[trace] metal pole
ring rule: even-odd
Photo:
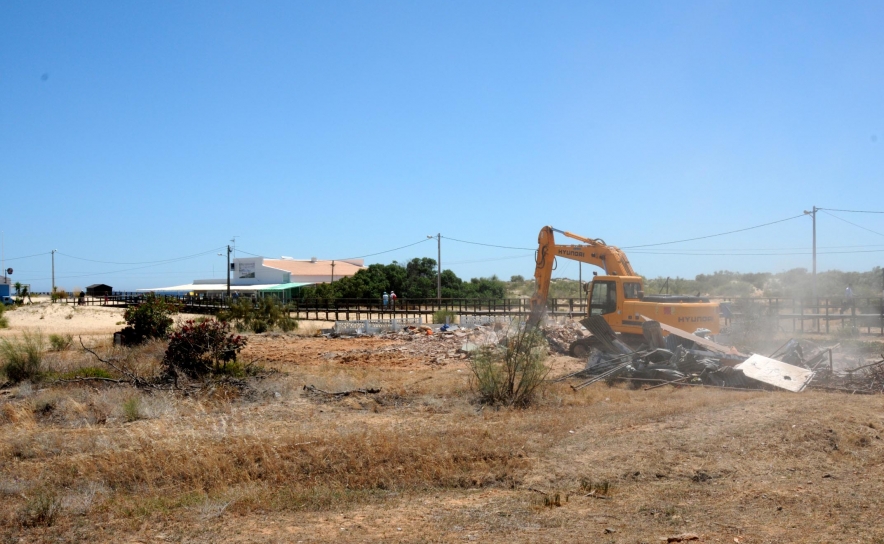
[[[334,259],[331,263],[331,283],[335,282],[334,281],[334,270],[335,262]]]
[[[437,233],[438,257],[437,283],[437,297],[439,302],[441,302],[441,255],[441,233]]]
[[[56,288],[55,283],[54,261],[54,255],[57,250],[53,249],[51,252],[52,258],[52,288],[50,296],[51,296],[51,299],[54,303],[54,300],[51,295],[55,293]]]
[[[228,306],[230,303],[230,260],[231,248],[229,244],[227,247],[227,287],[226,291],[227,295],[227,300]]]
[[[817,257],[816,216],[818,208],[814,205],[812,214],[813,224],[813,295],[815,302],[817,298]]]

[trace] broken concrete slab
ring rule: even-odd
[[[749,378],[794,392],[802,392],[812,379],[815,373],[813,371],[756,354],[750,357],[745,361],[733,367],[741,371]]]
[[[663,323],[659,323],[661,328],[668,333],[693,342],[697,345],[702,346],[712,351],[724,354],[735,355],[741,357],[749,357],[736,350],[736,349],[724,346],[713,341],[677,328]],[[643,315],[641,317],[646,321],[656,321],[651,318]]]

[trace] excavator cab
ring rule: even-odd
[[[589,298],[589,315],[603,315],[616,312],[617,308],[617,281],[603,280],[595,278],[591,285],[591,292]]]

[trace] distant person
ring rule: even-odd
[[[383,306],[386,310],[387,305],[388,307],[389,300],[389,296],[387,292],[385,291],[382,296]]]
[[[396,302],[397,296],[394,291],[391,290],[390,295],[390,299],[391,307],[394,308],[395,308],[395,304]]]
[[[845,290],[844,299],[843,305],[841,311],[842,315],[846,311],[854,307],[855,304],[854,293],[852,289],[852,286],[849,282]]]

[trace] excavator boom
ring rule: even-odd
[[[548,226],[541,228],[538,238],[538,249],[535,257],[536,265],[534,277],[536,290],[530,301],[531,311],[528,322],[532,326],[540,322],[546,309],[555,257],[559,256],[597,266],[603,269],[607,275],[628,276],[636,275],[625,254],[619,248],[605,244],[603,240],[586,238]],[[556,245],[555,240],[555,232],[583,243],[570,245]]]
[[[535,273],[536,291],[530,300],[531,312],[528,321],[529,325],[537,326],[545,314],[555,257],[561,257],[598,266],[605,271],[605,275],[593,277],[587,302],[588,314],[601,316],[615,332],[642,339],[645,316],[661,323],[691,332],[703,327],[713,334],[719,333],[719,305],[705,297],[661,296],[644,296],[642,278],[635,273],[626,256],[619,248],[605,244],[604,240],[587,238],[547,226],[541,229],[538,239]],[[574,356],[580,355],[580,349],[592,344],[592,337],[577,340],[570,345],[569,352]],[[560,245],[555,243],[555,232],[582,243],[570,245]]]

